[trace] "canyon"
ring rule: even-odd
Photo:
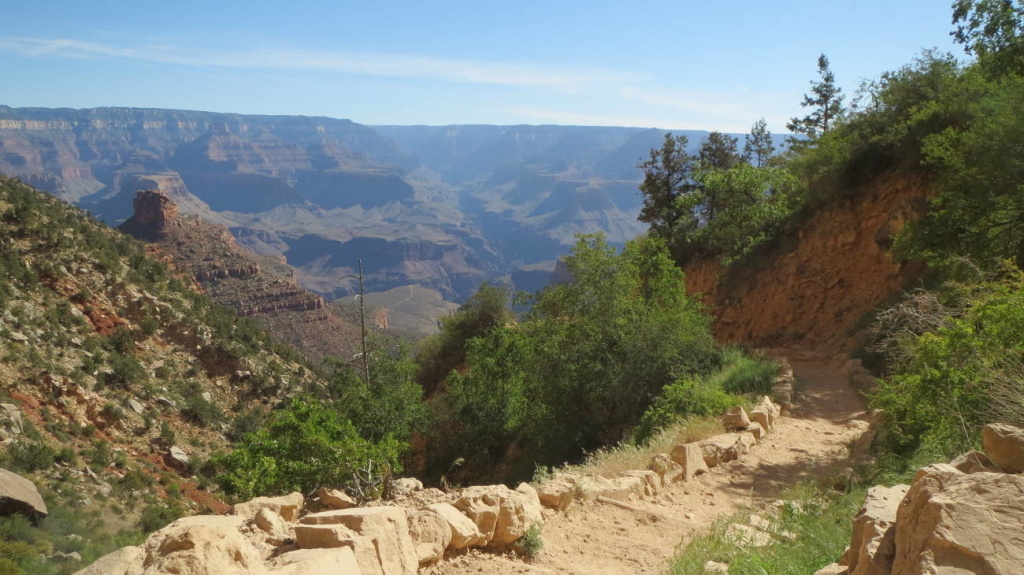
[[[174,110],[121,108],[67,109],[0,107],[0,171],[88,210],[112,226],[129,219],[136,190],[159,190],[184,213],[228,228],[240,246],[291,265],[299,285],[329,299],[356,293],[356,260],[363,260],[367,292],[381,292],[411,284],[438,291],[447,301],[462,301],[485,280],[503,282],[514,289],[534,290],[545,285],[558,257],[567,253],[577,233],[601,232],[616,246],[645,231],[636,218],[642,202],[637,187],[643,175],[635,165],[663,140],[665,131],[655,129],[567,126],[366,126],[347,120],[318,117],[260,116]],[[707,133],[686,132],[695,150]]]

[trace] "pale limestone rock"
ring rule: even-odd
[[[288,552],[274,558],[268,563],[268,575],[364,575],[360,569],[353,550],[350,546],[334,549],[313,550],[303,549]]]
[[[351,546],[351,540],[358,535],[343,525],[314,525],[298,524],[293,527],[296,545],[303,549],[321,549]]]
[[[452,540],[452,532],[447,521],[434,511],[427,509],[409,512],[409,523],[410,535],[415,546],[420,566],[429,565],[441,559]]]
[[[707,472],[709,468],[706,461],[700,444],[696,443],[691,443],[687,444],[681,444],[674,447],[670,455],[671,459],[676,463],[681,466],[682,470],[681,480],[690,481],[693,477]]]
[[[833,563],[817,571],[814,575],[850,575],[847,567],[840,565],[836,563]]]
[[[741,406],[736,406],[731,408],[723,415],[722,420],[723,426],[728,430],[734,430],[745,429],[751,422],[751,421],[746,412]]]
[[[295,539],[294,529],[292,525],[284,520],[278,513],[268,508],[262,508],[256,515],[253,520],[253,524],[266,535],[265,542],[276,546],[284,544],[288,541]]]
[[[584,501],[592,501],[600,497],[604,497],[620,501],[627,501],[630,497],[642,495],[644,490],[644,481],[636,477],[622,477],[611,479],[594,475],[588,475],[580,478],[578,484]]]
[[[669,454],[657,454],[651,460],[650,468],[661,476],[664,485],[668,485],[685,479],[684,468],[670,458]],[[703,457],[699,458],[703,464]]]
[[[426,508],[438,514],[447,522],[451,531],[451,540],[450,547],[455,550],[459,550],[470,547],[480,546],[486,543],[485,537],[474,522],[452,505],[448,503],[437,503],[426,506]]]
[[[75,573],[75,575],[137,575],[142,573],[145,553],[141,547],[128,546],[120,549],[102,557],[84,569]]]
[[[950,465],[967,474],[981,472],[986,472],[999,473],[1003,471],[983,452],[973,450],[959,456],[951,461]]]
[[[743,430],[752,434],[756,440],[760,441],[767,433],[764,427],[758,422],[752,422]]]
[[[768,533],[747,525],[741,524],[730,524],[726,531],[726,537],[741,547],[763,547],[771,544],[774,540]]]
[[[531,489],[522,491],[514,491],[503,485],[475,486],[463,490],[454,506],[473,521],[483,535],[488,546],[500,549],[511,545],[524,535],[532,524],[542,522],[541,507],[537,493]]]
[[[1024,476],[983,472],[965,475],[949,465],[928,466],[919,472],[898,511],[896,534],[896,557],[891,575],[957,574],[1018,575],[1024,562]]]
[[[759,406],[752,409],[749,414],[749,417],[753,423],[758,423],[764,430],[769,431],[773,428],[774,420],[775,418],[771,416],[766,408],[762,406]]]
[[[181,472],[187,472],[191,467],[190,459],[184,450],[176,446],[172,446],[169,451],[165,460],[169,466]]]
[[[46,505],[33,482],[17,474],[5,469],[0,469],[0,506],[11,512],[23,513],[30,516],[45,517],[48,513]]]
[[[184,575],[263,575],[267,572],[260,554],[241,533],[245,522],[243,518],[234,516],[216,516],[202,515],[179,519],[151,535],[142,547],[145,557],[143,562],[144,570],[137,573],[147,575],[161,575],[165,574]],[[125,575],[136,575],[134,571],[128,571]]]
[[[853,533],[851,539],[850,549],[846,562],[852,575],[887,575],[891,569],[895,553],[895,524],[900,503],[909,489],[909,485],[897,485],[892,487],[876,486],[869,489],[862,507],[853,519]]]
[[[629,470],[620,473],[620,476],[635,477],[641,479],[644,483],[644,496],[654,496],[661,492],[663,486],[661,476],[651,470]]]
[[[241,503],[234,505],[234,514],[249,519],[253,519],[260,509],[268,508],[276,512],[285,520],[291,522],[295,521],[304,503],[304,496],[300,493],[294,492],[287,495],[275,497],[258,497],[248,502]]]
[[[325,507],[336,510],[347,509],[357,507],[358,503],[351,497],[341,490],[322,487],[317,490],[317,496],[321,504]]]
[[[1024,430],[1007,424],[993,423],[985,426],[982,431],[982,438],[985,451],[999,468],[1011,473],[1024,473]]]
[[[704,460],[708,467],[715,467],[720,464],[734,460],[749,452],[749,448],[757,442],[753,435],[748,432],[739,432],[719,435],[703,440],[699,444]]]
[[[301,525],[342,525],[358,534],[372,539],[384,575],[415,575],[419,563],[415,547],[409,533],[408,520],[405,509],[398,507],[387,507],[357,508],[324,512],[307,515],[301,519]],[[296,538],[300,538],[300,526],[296,526]],[[357,548],[356,555],[362,568],[363,564]]]
[[[730,565],[710,560],[703,565],[703,572],[708,575],[728,573],[729,567]]]
[[[536,488],[539,500],[543,506],[560,511],[566,509],[573,500],[577,490],[577,484],[578,476],[571,474],[563,474],[555,477],[544,482]]]
[[[391,486],[392,494],[396,496],[403,496],[418,491],[422,491],[424,487],[421,481],[415,478],[400,478],[392,481]]]

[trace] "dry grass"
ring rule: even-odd
[[[704,416],[706,417],[692,417],[672,425],[661,432],[644,446],[638,446],[627,443],[596,451],[588,456],[582,464],[568,466],[554,471],[612,477],[624,471],[648,469],[653,456],[660,453],[668,453],[678,444],[695,442],[724,432],[719,417]]]

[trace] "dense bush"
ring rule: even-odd
[[[904,457],[921,448],[940,456],[954,455],[978,443],[981,426],[992,420],[1024,425],[1024,344],[1024,276],[1014,270],[1003,278],[970,285],[948,285],[934,299],[944,305],[927,307],[931,314],[927,321],[916,320],[911,327],[886,315],[888,322],[882,331],[883,347],[889,360],[890,377],[880,380],[871,404],[883,410],[886,420],[885,447]],[[920,315],[922,307],[916,306],[904,313]]]
[[[262,495],[280,494],[295,491],[307,493],[320,486],[342,488],[362,497],[378,496],[384,476],[401,470],[397,459],[402,445],[389,435],[376,442],[362,438],[353,424],[323,402],[311,397],[302,397],[292,401],[287,408],[272,413],[264,427],[243,437],[232,453],[214,458],[211,463],[220,470],[216,480],[228,492],[244,499]]]
[[[535,464],[552,465],[580,457],[585,452],[620,440],[665,386],[684,376],[706,374],[718,366],[720,357],[709,331],[710,318],[699,303],[686,295],[682,275],[668,255],[663,242],[645,238],[629,243],[620,254],[599,236],[583,236],[565,263],[574,280],[548,288],[535,297],[530,310],[518,324],[494,328],[487,336],[467,341],[467,370],[449,376],[447,393],[432,400],[434,419],[427,453],[435,473],[444,472],[451,462],[461,458],[485,471],[501,459],[510,479],[531,474]]]

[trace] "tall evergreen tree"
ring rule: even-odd
[[[684,135],[673,137],[671,133],[666,134],[661,148],[651,150],[649,159],[637,165],[646,175],[639,188],[645,200],[638,219],[650,225],[651,232],[656,236],[668,239],[672,238],[677,227],[694,222],[692,199],[696,190],[691,175],[695,158],[687,152],[688,140]]]
[[[775,153],[775,147],[773,142],[771,133],[768,129],[765,119],[761,118],[752,126],[750,134],[746,135],[743,156],[745,161],[757,167],[764,167],[767,163],[768,159]]]
[[[738,152],[738,138],[729,136],[716,131],[709,133],[708,139],[701,146],[698,153],[698,158],[703,168],[714,168],[726,170],[739,163],[743,159]]]
[[[829,66],[829,62],[825,54],[820,54],[818,61],[818,67],[819,81],[811,81],[811,93],[805,95],[801,105],[812,109],[811,113],[802,118],[792,118],[786,128],[795,134],[803,134],[813,140],[830,130],[843,112],[842,104],[844,99],[841,89],[836,85],[834,75]]]

